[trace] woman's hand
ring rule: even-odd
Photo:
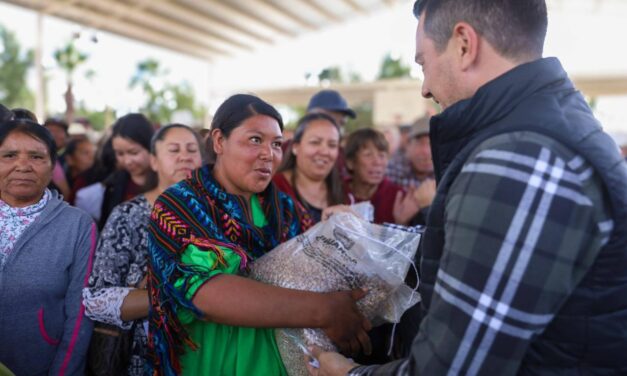
[[[396,195],[394,202],[393,211],[393,215],[395,223],[402,225],[407,225],[414,216],[419,212],[420,208],[419,204],[414,197],[414,190],[410,189],[409,191],[405,193],[399,190]]]
[[[402,191],[397,192],[394,203],[393,210],[393,216],[396,224],[407,225],[416,214],[422,209],[431,205],[436,191],[435,179],[426,179],[417,189],[410,188],[404,195]]]
[[[436,184],[434,179],[427,179],[422,182],[418,188],[413,191],[414,198],[421,209],[430,206],[436,193]]]
[[[369,337],[367,333],[371,328],[371,324],[359,311],[355,303],[366,295],[366,291],[359,289],[355,289],[351,291],[345,291],[325,293],[326,303],[326,312],[321,328],[334,344],[338,346],[342,352],[349,354],[356,355],[362,349],[365,354],[369,355],[372,351]]]
[[[333,214],[342,212],[357,215],[348,205],[333,205],[335,206],[330,206],[326,208],[322,211],[321,218],[322,222],[330,218]]]
[[[311,354],[318,362],[319,368],[315,368],[310,362],[310,357],[306,356],[306,362],[309,375],[314,376],[344,376],[352,369],[358,366],[355,362],[335,352],[325,352],[321,349],[315,346],[310,349]]]

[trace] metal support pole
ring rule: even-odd
[[[35,93],[35,113],[40,122],[45,121],[46,111],[46,85],[42,60],[43,60],[43,13],[38,12],[37,17],[35,57],[35,61],[34,62],[36,71],[37,89]]]

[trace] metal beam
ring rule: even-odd
[[[275,2],[271,0],[257,0],[270,7],[279,13],[292,20],[301,26],[306,28],[310,30],[315,30],[319,29],[319,26],[307,20],[296,13],[288,9],[282,5],[280,5]]]
[[[317,1],[313,0],[300,0],[301,3],[306,5],[312,8],[322,15],[326,18],[329,19],[334,22],[340,22],[341,20],[339,16],[330,11],[325,7],[319,4]]]
[[[218,54],[227,55],[233,55],[227,50],[231,46],[224,41],[207,34],[200,32],[196,29],[169,19],[149,12],[145,9],[140,9],[110,0],[81,0],[86,4],[100,12],[106,12],[115,14],[121,20],[125,19],[163,32],[167,34],[171,34],[180,38],[197,43]]]
[[[353,0],[343,0],[344,3],[348,5],[351,9],[360,13],[364,14],[368,13],[366,11],[357,1]]]
[[[134,24],[120,20],[112,19],[107,16],[84,8],[72,7],[73,8],[64,9],[62,13],[56,14],[57,16],[94,27],[98,24],[97,28],[145,42],[150,44],[159,46],[211,61],[216,57],[216,54],[209,51],[205,48],[181,39],[156,31],[147,32],[145,28]]]
[[[270,44],[274,41],[266,37],[251,33],[244,29],[224,21],[227,17],[221,18],[205,14],[180,5],[167,0],[154,0],[149,3],[149,8],[159,12],[164,15],[169,15],[188,23],[193,26],[219,35],[226,40],[243,48],[248,49],[252,47],[249,44],[236,41],[232,36],[238,36],[243,38],[254,44],[260,42]]]
[[[45,13],[49,13],[59,11],[76,3],[81,0],[51,0],[53,1],[49,1],[47,5],[45,5],[41,12]]]
[[[612,76],[608,75],[602,76],[576,76],[572,77],[575,87],[585,95],[591,97],[614,95],[627,95],[627,74],[619,75]]]
[[[208,2],[215,6],[219,6],[221,11],[230,12],[228,13],[234,12],[236,16],[240,17],[244,17],[267,29],[269,29],[273,32],[286,36],[291,37],[295,37],[298,35],[296,33],[278,25],[276,23],[272,23],[256,15],[251,12],[247,12],[242,9],[239,5],[232,1],[227,0],[225,1],[210,1]]]

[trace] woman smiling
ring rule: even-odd
[[[336,163],[340,152],[340,131],[333,118],[320,112],[307,115],[300,119],[291,144],[280,168],[273,180],[279,189],[287,194],[297,203],[306,208],[314,223],[320,222],[322,215],[322,211],[328,207],[348,203],[348,197],[344,194],[343,187],[338,168]]]

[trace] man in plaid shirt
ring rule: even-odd
[[[431,142],[438,186],[421,247],[421,292],[424,317],[408,357],[385,365],[360,366],[340,355],[313,349],[321,368],[308,367],[311,375],[627,375],[627,167],[610,138],[600,129],[581,95],[576,91],[556,58],[541,59],[547,24],[545,0],[417,0],[413,10],[418,19],[416,61],[424,70],[423,95],[439,102],[445,111],[431,120]]]

